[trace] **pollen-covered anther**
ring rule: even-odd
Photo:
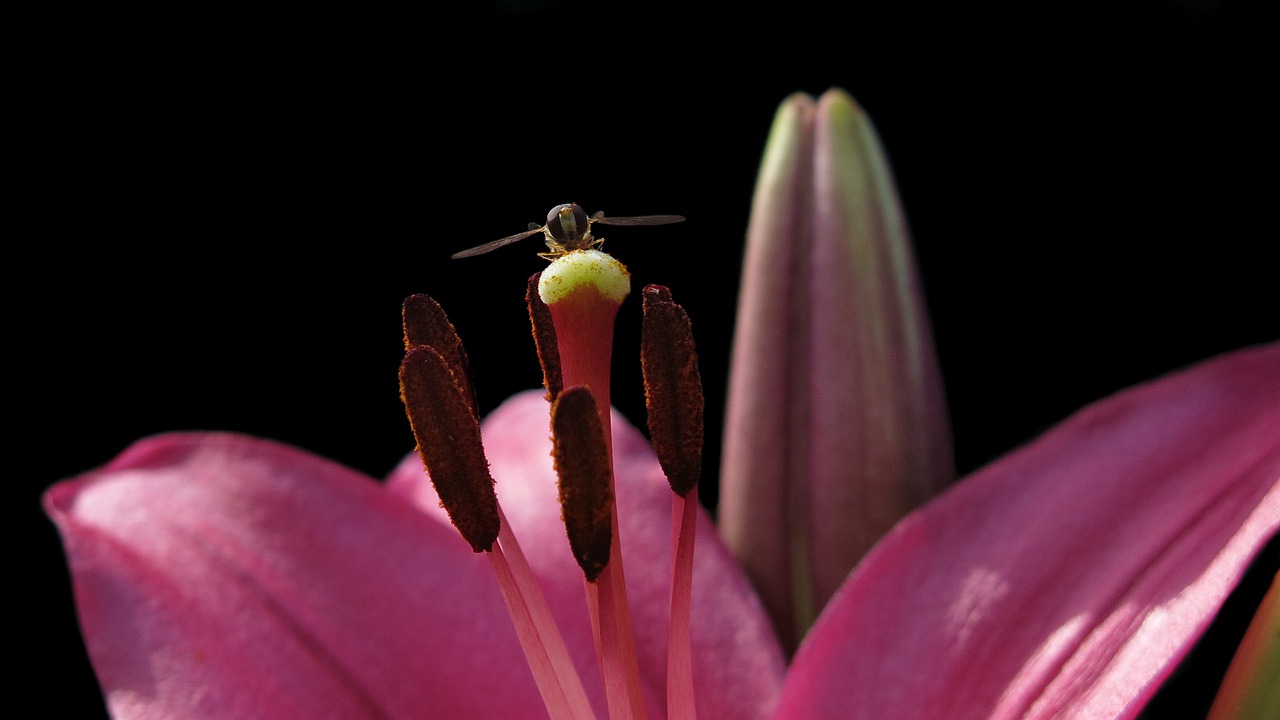
[[[612,539],[611,514],[613,503],[609,451],[596,402],[589,388],[576,386],[565,389],[555,400],[551,408],[554,458],[563,517],[572,552],[588,581],[594,581],[608,563]]]
[[[704,432],[704,399],[690,322],[684,310],[674,302],[668,288],[650,284],[644,289],[641,358],[644,378],[649,429],[656,454],[674,492],[683,497],[696,485],[700,477]]]
[[[543,372],[547,400],[552,401],[563,389],[563,379],[555,330],[551,312],[540,296],[538,289],[541,273],[535,273],[528,281],[526,299],[537,353]]]
[[[445,360],[464,395],[475,413],[475,399],[468,360],[460,338],[443,309],[433,298],[424,294],[415,294],[405,300],[402,309],[402,319],[405,348],[406,352],[420,346],[427,346],[436,350]]]
[[[496,495],[481,441],[480,427],[473,410],[447,361],[435,348],[423,345],[410,349],[400,367],[401,396],[417,443],[417,449],[444,508],[454,525],[476,552],[492,549],[500,528]]]

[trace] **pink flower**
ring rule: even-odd
[[[690,628],[693,682],[699,718],[1133,717],[1188,651],[1280,519],[1280,343],[1232,353],[1102,400],[1072,416],[1027,446],[966,478],[893,526],[834,592],[789,664],[764,607],[703,511],[699,513]],[[173,434],[141,440],[104,467],[51,488],[44,505],[64,536],[86,643],[113,715],[122,718],[535,718],[546,713],[488,564],[452,527],[413,454],[383,484],[334,463],[267,440],[229,434]],[[570,658],[599,717],[606,709],[579,567],[567,549],[547,435],[547,404],[540,392],[515,396],[486,419],[482,431],[498,497],[553,612]],[[671,492],[645,437],[615,413],[611,421],[617,510],[644,705],[651,717],[665,717]]]
[[[537,717],[544,711],[487,562],[462,540],[439,508],[416,455],[409,456],[384,485],[330,462],[274,442],[231,434],[182,434],[141,440],[106,467],[51,489],[45,501],[66,539],[86,641],[113,715],[120,717],[246,718],[321,717],[469,718]],[[486,420],[489,455],[504,507],[541,581],[580,673],[592,669],[594,653],[578,569],[567,551],[547,442],[547,405],[540,392],[514,397]],[[780,656],[749,588],[726,553],[708,540],[697,571],[702,674],[721,704],[708,700],[707,717],[748,717],[772,701],[782,669]],[[642,435],[616,418],[615,441],[623,518],[635,559],[628,579],[642,624],[661,623],[657,613],[667,579],[665,523],[669,523],[670,491]],[[639,634],[641,658],[665,658],[665,637]],[[599,701],[600,686],[587,689]]]

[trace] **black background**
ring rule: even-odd
[[[140,436],[172,429],[230,429],[284,440],[380,477],[413,447],[397,394],[400,301],[411,293],[430,293],[445,306],[468,346],[483,411],[540,382],[522,298],[527,277],[542,267],[537,239],[465,262],[447,259],[452,252],[524,229],[562,201],[617,215],[679,213],[689,221],[669,228],[612,229],[607,249],[629,265],[635,284],[667,284],[693,319],[708,397],[708,451],[702,498],[711,507],[741,251],[755,174],[774,109],[790,92],[847,88],[874,118],[894,169],[916,244],[950,402],[960,471],[967,472],[1013,448],[1095,398],[1220,352],[1277,338],[1274,190],[1274,73],[1264,70],[1266,28],[1254,6],[1239,2],[1043,3],[977,6],[814,9],[801,2],[706,11],[675,3],[519,3],[512,0],[460,10],[224,4],[30,11],[5,4],[5,223],[8,313],[9,449],[18,462],[11,512],[23,582],[16,586],[19,630],[36,634],[25,667],[45,715],[93,717],[102,706],[78,633],[58,537],[39,509],[39,494],[53,482],[102,464]],[[644,422],[638,364],[638,299],[632,297],[620,316],[614,398],[636,422]]]

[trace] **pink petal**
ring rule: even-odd
[[[796,657],[780,703],[779,718],[893,718],[1134,717],[1202,633],[1255,554],[1280,525],[1280,344],[1234,353],[1122,393],[1086,408],[1030,445],[979,472],[898,525],[864,561],[839,592]]]
[[[599,688],[581,573],[570,553],[557,499],[550,450],[548,404],[539,390],[514,397],[486,418],[483,431],[498,497],[542,586],[589,691],[595,697]],[[693,630],[694,679],[700,720],[767,718],[780,688],[784,665],[781,651],[755,594],[717,535],[705,511],[700,514],[694,571]],[[622,416],[615,412],[612,421],[617,492],[627,585],[650,717],[665,717],[665,679],[670,561],[671,490],[646,439]],[[409,456],[391,476],[389,487],[408,496],[434,516],[444,516],[415,456]]]
[[[441,527],[370,479],[331,462],[267,441],[227,434],[172,434],[140,441],[102,469],[54,486],[45,497],[45,507],[63,533],[86,644],[115,718],[454,718],[539,717],[542,705],[483,557],[475,554],[452,528]]]

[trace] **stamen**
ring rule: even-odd
[[[493,479],[489,473],[481,441],[480,427],[474,412],[448,363],[436,349],[424,345],[413,348],[406,355],[400,367],[401,396],[417,443],[417,449],[444,508],[455,526],[476,552],[490,550],[498,535],[500,525]]]
[[[406,300],[403,311],[405,345],[408,351],[400,369],[401,392],[420,455],[443,506],[456,527],[476,552],[486,551],[528,664],[550,717],[569,720],[594,720],[594,715],[566,647],[535,578],[497,501],[480,438],[478,418],[469,380],[466,355],[458,337],[442,308],[426,295],[415,295]]]
[[[685,311],[674,302],[667,287],[648,285],[643,292],[644,317],[641,354],[650,432],[656,454],[673,490],[671,550],[672,559],[667,681],[668,720],[694,720],[696,713],[690,634],[693,563],[696,537],[697,505],[696,487],[701,470],[704,400],[690,323]]]
[[[544,386],[547,392],[546,397],[548,401],[554,400],[564,387],[554,325],[549,307],[543,302],[538,290],[541,273],[535,273],[528,281],[526,297],[537,353],[544,377]]]
[[[655,452],[674,492],[684,498],[700,478],[704,431],[704,404],[702,387],[690,322],[684,310],[674,302],[668,288],[650,284],[644,289],[641,359],[645,385],[648,423]]]
[[[611,543],[611,515],[614,501],[611,489],[610,460],[598,409],[589,388],[577,386],[564,390],[555,400],[551,409],[555,467],[559,479],[558,488],[563,517],[573,554],[589,582],[594,582],[608,562]]]

